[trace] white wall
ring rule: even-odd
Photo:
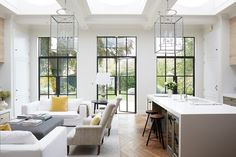
[[[96,72],[96,64],[97,47],[96,42],[97,36],[137,36],[137,103],[137,113],[144,113],[146,109],[146,98],[147,94],[156,93],[156,57],[154,53],[154,43],[153,30],[144,30],[140,28],[114,28],[107,26],[103,26],[105,27],[93,28],[86,30],[80,30],[79,39],[80,37],[78,60],[78,75],[77,82],[78,90],[77,92],[79,97],[89,100],[96,99],[96,86],[95,82]],[[31,54],[30,52],[31,60],[31,101],[37,100],[38,96],[38,82],[37,51],[37,38],[44,36],[49,36],[49,27],[43,27],[35,27],[31,29]],[[196,77],[195,81],[196,89],[196,96],[202,96],[203,84],[203,77],[202,79],[203,72],[203,68],[202,64],[203,60],[202,33],[201,27],[197,26],[187,26],[185,34],[186,36],[195,37],[196,41],[196,64],[200,64],[195,68]]]
[[[229,20],[227,16],[223,15],[219,15],[217,21],[214,25],[206,27],[204,33],[204,50],[205,54],[204,59],[205,60],[204,69],[205,76],[204,81],[204,87],[205,91],[204,93],[204,97],[207,97],[215,95],[217,101],[222,102],[223,96],[223,94],[228,93],[235,93],[236,91],[236,67],[229,64],[229,55],[230,57],[229,50]],[[214,84],[218,86],[218,91],[214,90],[215,86],[211,83],[216,83]]]

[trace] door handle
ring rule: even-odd
[[[218,85],[216,85],[215,88],[216,91],[218,91]]]

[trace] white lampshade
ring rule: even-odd
[[[110,83],[110,74],[108,73],[97,73],[96,78],[96,84],[101,85],[106,85]]]

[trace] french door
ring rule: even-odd
[[[109,102],[109,100],[114,100],[118,94],[119,95],[122,96],[122,100],[119,109],[120,112],[125,112],[136,113],[136,37],[97,37],[98,48],[97,65],[97,72],[106,72],[110,73],[111,77],[111,82],[106,88],[106,98]],[[101,89],[97,87],[97,97],[99,100],[101,93]]]

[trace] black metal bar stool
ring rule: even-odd
[[[154,114],[158,114],[158,111],[150,110],[146,110],[147,115],[148,114],[145,125],[142,136],[144,136],[144,134],[146,130],[146,128],[150,115]]]
[[[164,115],[160,114],[153,114],[149,117],[153,120],[151,128],[149,132],[149,134],[146,145],[147,147],[150,139],[150,138],[152,130],[154,130],[156,127],[156,132],[155,132],[156,134],[156,138],[157,136],[157,132],[158,130],[159,140],[162,145],[163,149],[165,149],[164,141],[163,138],[162,129],[161,120],[164,119]]]

